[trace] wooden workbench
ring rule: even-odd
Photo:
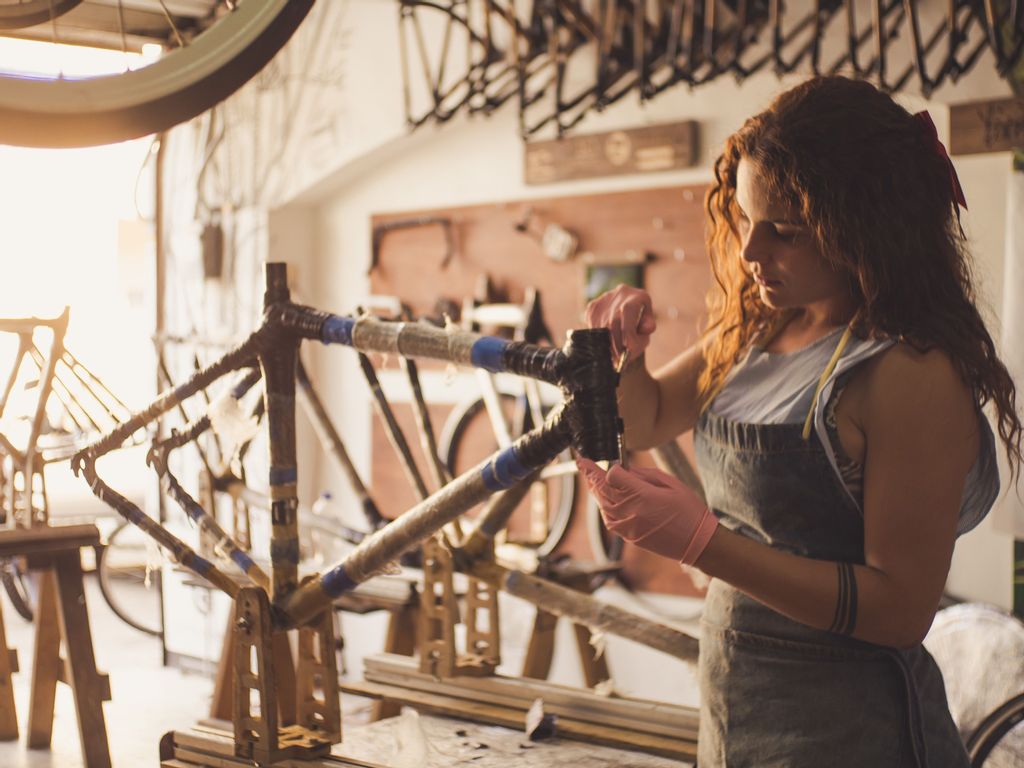
[[[499,726],[487,725],[423,714],[418,718],[430,746],[422,768],[449,768],[453,766],[473,766],[477,768],[506,768],[513,765],[519,768],[550,768],[557,765],[593,768],[679,768],[693,764],[668,758],[573,740],[557,738],[534,742],[529,741],[523,731]],[[393,765],[397,754],[396,739],[402,720],[400,716],[344,730],[344,743],[335,747],[333,753],[387,766]]]
[[[521,730],[424,714],[417,717],[427,744],[425,755],[414,750],[403,754],[400,745],[407,742],[410,723],[399,716],[367,724],[343,725],[343,742],[332,747],[331,756],[310,761],[287,761],[288,768],[326,768],[335,766],[342,768],[448,768],[463,766],[478,768],[548,768],[558,765],[600,768],[693,768],[691,763],[643,753],[560,738],[531,742]],[[174,768],[207,768],[212,765],[228,768],[252,763],[230,757],[230,723],[206,721],[191,732],[167,735],[162,748],[168,751],[160,765]],[[170,759],[170,741],[193,743],[197,737],[219,742],[227,752],[218,757],[196,762],[186,759]]]

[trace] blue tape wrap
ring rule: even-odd
[[[196,555],[190,564],[193,571],[199,575],[204,577],[208,574],[213,571],[213,564],[200,556]]]
[[[330,344],[334,343],[352,346],[352,333],[355,322],[353,318],[331,315],[327,319],[324,323],[321,330],[321,341],[325,344]]]
[[[496,491],[508,488],[525,478],[532,472],[532,468],[524,465],[516,455],[514,447],[509,447],[502,451],[482,469],[482,479],[488,489],[492,491]]]
[[[481,337],[471,346],[471,362],[475,367],[482,368],[491,372],[501,372],[505,370],[504,359],[504,352],[511,342],[495,337]]]
[[[322,576],[320,582],[322,588],[327,595],[333,598],[338,596],[356,587],[356,582],[352,580],[346,572],[344,564],[342,564],[329,571]]]
[[[292,484],[297,482],[297,467],[292,467],[274,468],[272,467],[269,472],[269,484],[275,486]]]
[[[185,499],[181,506],[190,519],[198,523],[204,518],[208,516],[205,510],[196,502]]]
[[[231,560],[245,573],[249,573],[255,564],[251,557],[244,551],[236,548],[232,552],[230,556]]]

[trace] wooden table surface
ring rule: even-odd
[[[512,765],[527,768],[550,768],[554,766],[585,766],[589,768],[678,768],[692,764],[663,757],[560,738],[531,742],[523,732],[499,726],[485,725],[430,715],[404,715],[364,725],[343,727],[343,743],[335,747],[331,754],[353,757],[393,768],[448,768],[452,766],[473,766],[477,768],[507,768]],[[416,736],[420,729],[427,744],[425,756]]]

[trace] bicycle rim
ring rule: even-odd
[[[19,566],[18,560],[13,558],[4,561],[0,569],[0,580],[16,612],[24,619],[30,622],[34,619],[33,601],[28,585],[25,580],[25,575]]]
[[[588,544],[597,564],[602,565],[613,563],[620,560],[624,549],[624,542],[622,538],[609,532],[603,521],[599,506],[595,498],[588,494],[585,520]],[[595,589],[616,576],[614,572],[595,575],[591,586]]]
[[[489,424],[486,408],[483,399],[477,399],[456,407],[445,422],[439,440],[439,453],[452,475],[456,476],[460,467],[459,456],[471,430],[481,422]],[[551,554],[562,541],[569,524],[575,503],[576,481],[574,474],[566,474],[547,482],[555,483],[558,491],[554,507],[549,509],[547,517],[547,531],[544,539],[531,547],[541,557]],[[501,400],[507,403],[515,402],[516,396],[508,393],[499,393]],[[558,461],[571,461],[571,455],[567,451],[559,457]],[[529,504],[531,500],[529,494],[524,504]],[[496,448],[496,441],[490,448]]]
[[[1024,721],[1024,692],[1008,701],[986,717],[967,741],[967,748],[972,768],[995,767],[997,761],[988,759],[996,756],[995,752],[1005,737],[1019,724]],[[1024,744],[1018,744],[1016,757],[1005,765],[1019,765],[1018,759],[1021,755],[1020,750],[1024,750]]]
[[[56,18],[71,10],[80,4],[83,0],[29,0],[29,2],[19,2],[13,5],[0,5],[0,29],[9,30],[20,29],[49,21],[52,18]]]
[[[291,36],[310,10],[313,0],[246,0],[184,47],[169,52],[151,65],[124,73],[84,79],[49,79],[7,75],[0,76],[0,143],[37,147],[78,147],[112,143],[160,132],[198,115],[230,95],[264,67]]]
[[[145,535],[128,522],[123,522],[110,534],[107,544],[100,549],[97,565],[99,587],[105,601],[116,616],[131,627],[150,636],[160,637],[163,633],[160,599],[160,570],[156,569],[150,571],[146,583],[147,552],[144,546],[140,547],[139,543]]]

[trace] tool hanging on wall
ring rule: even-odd
[[[379,266],[381,245],[385,235],[396,230],[415,228],[434,225],[440,225],[444,231],[446,246],[446,252],[440,264],[440,269],[445,269],[457,252],[453,221],[447,217],[430,215],[404,219],[400,219],[379,224],[373,227],[371,262],[366,274],[369,275]]]
[[[529,206],[525,210],[522,217],[512,225],[516,231],[526,235],[539,244],[544,255],[551,260],[558,262],[567,262],[575,255],[579,241],[578,236],[570,230],[554,222],[540,223],[538,214],[533,207]]]

